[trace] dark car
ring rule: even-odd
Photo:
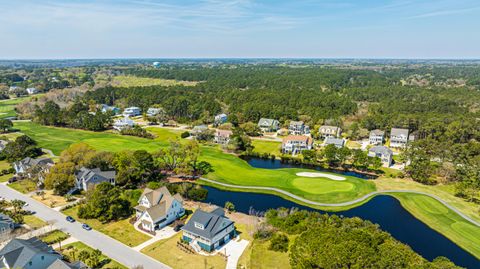
[[[67,221],[72,223],[76,221],[75,220],[73,217],[69,216],[67,216],[66,219]]]
[[[83,223],[82,228],[88,231],[92,230],[92,229],[88,224],[84,224]]]
[[[19,180],[18,177],[15,176],[11,178],[8,180],[8,183],[12,183],[18,181]]]
[[[184,225],[183,224],[179,224],[175,226],[173,230],[176,232],[180,231],[181,229]]]

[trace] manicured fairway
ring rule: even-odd
[[[18,104],[26,100],[31,97],[23,97],[19,98],[13,99],[0,100],[0,118],[2,118],[16,116],[15,107]]]
[[[336,203],[348,201],[361,197],[375,190],[374,184],[369,181],[357,178],[347,176],[345,181],[336,181],[324,178],[308,178],[298,177],[296,173],[309,170],[303,169],[263,169],[251,167],[247,162],[233,155],[225,154],[213,147],[204,147],[202,150],[202,159],[212,164],[214,171],[208,174],[207,178],[223,182],[237,185],[260,186],[267,186],[282,189],[310,200],[327,203]]]
[[[124,150],[136,150],[143,149],[149,151],[154,151],[163,146],[168,145],[168,139],[173,139],[179,136],[176,132],[166,129],[158,129],[152,132],[160,137],[153,139],[148,139],[130,136],[123,136],[118,134],[106,132],[95,132],[63,128],[49,127],[36,124],[29,122],[16,122],[14,126],[22,132],[31,137],[43,148],[51,149],[54,154],[58,155],[66,148],[72,144],[82,142],[86,143],[99,150],[114,152]]]
[[[400,201],[403,207],[413,214],[417,218],[435,230],[439,232],[478,258],[480,258],[480,227],[473,225],[455,213],[433,198],[424,195],[409,193],[396,193],[392,195]]]

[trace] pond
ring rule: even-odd
[[[375,176],[368,175],[352,171],[345,171],[341,170],[327,169],[322,167],[303,164],[295,164],[283,162],[277,159],[271,160],[273,159],[266,159],[255,157],[242,157],[247,163],[253,167],[260,168],[269,169],[292,168],[300,168],[311,169],[339,174],[365,179],[374,179]]]
[[[203,202],[214,204],[223,207],[227,201],[233,202],[236,211],[248,214],[253,212],[264,212],[270,209],[275,209],[281,207],[302,209],[340,215],[347,217],[358,217],[379,224],[382,229],[388,232],[396,239],[408,245],[415,251],[430,261],[439,256],[445,256],[458,265],[467,268],[480,268],[480,261],[444,236],[417,219],[402,207],[398,200],[390,196],[383,195],[375,197],[368,202],[358,207],[345,211],[333,213],[326,212],[297,204],[293,202],[274,195],[243,192],[224,191],[211,187],[204,186],[208,191],[207,199]]]

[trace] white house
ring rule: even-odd
[[[26,90],[29,95],[32,95],[38,93],[38,90],[36,88],[32,87],[28,88]]]
[[[19,161],[13,163],[13,167],[18,175],[24,175],[28,177],[32,177],[32,172],[38,176],[39,182],[43,182],[44,178],[42,176],[49,172],[50,169],[54,164],[53,160],[49,158],[39,158],[35,159],[27,157]]]
[[[163,109],[161,108],[157,108],[152,107],[148,108],[147,112],[147,116],[152,117],[157,115],[163,112]]]
[[[300,153],[304,150],[308,150],[312,149],[313,144],[313,140],[311,137],[307,136],[293,135],[289,135],[283,139],[282,146],[282,152],[284,153],[288,153],[294,155]]]
[[[116,115],[120,113],[120,109],[114,106],[110,106],[105,104],[102,104],[101,107],[101,112],[103,113],[107,113],[108,111],[112,111],[114,115]]]
[[[216,130],[214,139],[215,143],[221,144],[222,145],[226,145],[228,144],[230,140],[230,136],[232,135],[232,131],[228,130]]]
[[[98,168],[90,169],[83,166],[75,175],[76,181],[76,185],[75,183],[77,189],[86,191],[92,188],[96,185],[105,182],[115,185],[115,181],[116,173],[115,171],[102,171]]]
[[[390,147],[397,148],[402,148],[406,147],[409,137],[409,129],[393,128],[391,129],[390,138]]]
[[[178,193],[172,196],[166,187],[161,187],[161,188],[154,190],[146,188],[139,199],[138,204],[135,208],[137,221],[141,227],[145,230],[153,232],[156,230],[160,229],[173,222],[180,217],[184,215],[185,211],[183,207],[183,199]]]
[[[215,125],[219,125],[227,122],[228,116],[226,114],[222,113],[223,114],[216,115],[214,118],[214,123]]]
[[[326,137],[324,138],[331,137],[338,137],[341,135],[342,129],[340,128],[341,127],[324,125],[319,128],[319,133],[321,137]]]
[[[340,138],[328,137],[327,137],[324,142],[325,147],[326,146],[332,144],[336,146],[337,148],[341,148],[344,147],[345,143],[345,140]]]
[[[370,131],[369,138],[369,143],[372,145],[382,145],[385,138],[385,132],[381,130],[377,129]]]
[[[119,131],[121,131],[127,128],[132,128],[135,124],[135,122],[131,119],[127,117],[123,117],[125,118],[118,119],[114,122],[113,127],[115,129]]]
[[[261,118],[258,123],[259,128],[263,131],[261,132],[275,132],[279,129],[280,125],[280,124],[278,120],[263,118]]]
[[[375,146],[371,148],[370,148],[368,152],[368,156],[373,157],[379,157],[381,160],[384,166],[388,167],[392,165],[393,155],[393,151],[387,147],[383,146]]]
[[[138,107],[128,107],[130,108],[126,108],[123,113],[124,116],[129,116],[133,117],[141,115],[141,109]]]
[[[309,127],[305,125],[303,121],[291,121],[288,128],[289,134],[294,135],[300,135],[309,134],[310,132]]]

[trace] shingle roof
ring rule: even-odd
[[[72,263],[67,262],[59,259],[57,259],[50,265],[45,269],[87,269],[90,268],[83,263],[84,262],[79,261]]]
[[[371,131],[370,130],[370,135],[374,135],[381,136],[379,135],[383,136],[385,133],[383,130],[375,129]]]
[[[98,168],[91,169],[84,167],[82,167],[78,173],[76,175],[77,178],[83,178],[86,183],[90,182],[95,176],[95,181],[107,181],[111,178],[115,178],[117,172],[113,171],[102,171]]]
[[[409,130],[408,129],[396,128],[392,128],[391,131],[391,136],[398,136],[403,135],[407,137],[408,137]]]
[[[149,202],[152,206],[149,208],[138,206],[135,208],[142,211],[146,211],[150,215],[151,219],[155,222],[166,215],[174,200],[176,200],[181,203],[183,203],[183,200],[179,194],[175,194],[173,197],[166,187],[161,187],[161,188],[154,190],[147,188],[145,189],[140,198],[139,201],[145,196]]]
[[[312,143],[312,139],[308,136],[296,135],[290,135],[285,137],[284,136],[283,141],[284,143],[288,141],[303,141],[307,143]]]
[[[393,155],[393,151],[387,147],[383,146],[375,146],[369,149],[370,152],[379,153],[383,155]]]
[[[233,132],[229,130],[217,130],[216,133],[217,136],[225,137],[229,137],[231,136]]]
[[[277,120],[265,118],[261,118],[258,123],[259,126],[267,126],[269,127],[272,126],[275,122],[279,122]]]
[[[210,212],[206,212],[200,209],[196,210],[192,216],[189,221],[182,229],[183,230],[196,235],[212,240],[215,236],[217,234],[222,231],[229,226],[234,223],[224,215],[224,210],[221,208],[217,208]],[[195,226],[195,223],[203,224],[204,228],[203,230]]]
[[[38,254],[49,255],[53,255],[60,259],[62,256],[53,250],[54,249],[36,237],[34,237],[26,240],[22,239],[14,239],[7,243],[1,251],[0,249],[0,259],[4,258],[10,268],[24,268],[27,264],[34,256]]]
[[[37,165],[41,165],[54,164],[53,160],[49,158],[39,158],[35,159],[28,157],[25,158],[17,162],[17,164],[21,164],[25,166],[32,167],[36,166]]]
[[[0,229],[3,228],[10,228],[14,223],[14,221],[8,216],[2,213],[0,213]]]
[[[323,125],[318,129],[321,131],[325,130],[326,129],[331,129],[335,131],[336,133],[340,128],[336,126]]]
[[[327,145],[332,144],[339,147],[343,147],[345,142],[343,139],[339,138],[337,138],[327,137],[325,141],[326,146]]]
[[[290,121],[290,126],[291,126],[301,125],[299,126],[304,125],[304,122],[302,121]]]

